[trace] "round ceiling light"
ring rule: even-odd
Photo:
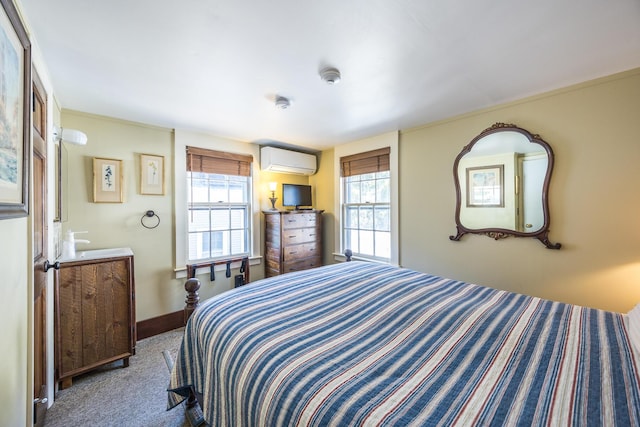
[[[288,98],[281,96],[277,95],[275,101],[275,106],[280,109],[286,109],[290,106],[290,102]]]
[[[327,67],[320,71],[320,76],[322,80],[331,85],[336,84],[341,80],[341,75],[339,70],[335,68],[331,67]]]

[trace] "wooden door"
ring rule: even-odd
[[[47,393],[47,321],[47,277],[45,265],[47,261],[47,236],[48,232],[47,221],[47,154],[46,135],[47,129],[46,122],[47,118],[46,95],[36,73],[34,71],[33,88],[33,191],[33,215],[34,293],[33,322],[34,326],[33,346],[34,350],[33,358],[34,388],[34,406],[33,421],[35,426],[43,426],[45,422],[48,398]]]

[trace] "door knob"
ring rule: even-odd
[[[60,262],[56,261],[56,262],[52,264],[47,260],[46,259],[43,266],[44,272],[48,272],[49,269],[54,268],[54,269],[59,270],[60,268]]]

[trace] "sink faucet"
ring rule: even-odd
[[[75,239],[75,234],[89,233],[86,231],[79,231],[73,232],[72,230],[68,230],[65,239],[63,243],[63,252],[62,256],[65,258],[76,258],[76,243],[90,243],[90,241],[85,239]]]

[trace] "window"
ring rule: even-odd
[[[250,254],[251,219],[251,188],[250,165],[253,157],[221,152],[187,147],[187,177],[188,235],[187,244],[189,262],[203,260]]]
[[[344,248],[352,249],[354,256],[389,261],[391,257],[391,175],[389,169],[389,149],[387,148],[340,158],[341,167],[343,203],[342,207],[342,228]]]

